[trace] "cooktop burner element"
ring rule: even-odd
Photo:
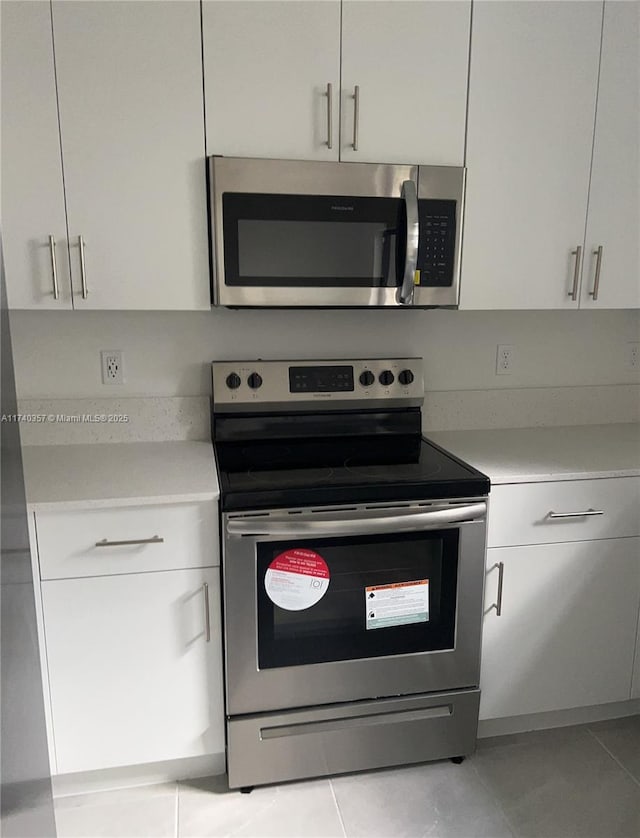
[[[416,358],[366,361],[229,362],[213,364],[213,432],[219,472],[223,510],[256,509],[325,504],[467,497],[487,494],[489,479],[421,436],[421,405],[423,400],[422,361]]]

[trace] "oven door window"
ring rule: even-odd
[[[223,199],[225,284],[235,286],[325,287],[376,287],[397,286],[399,251],[404,249],[406,219],[403,200],[392,198],[225,193]]]
[[[258,663],[261,669],[450,649],[454,648],[456,617],[458,562],[458,529],[408,534],[257,543],[257,562]],[[306,607],[304,600],[297,603],[298,611],[276,605],[267,589],[269,568],[281,566],[297,547],[316,555],[316,564],[327,563],[329,583],[325,593],[317,602]]]

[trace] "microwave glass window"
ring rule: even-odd
[[[226,284],[240,286],[328,287],[397,287],[399,251],[404,249],[406,219],[404,205],[401,199],[325,196],[224,193],[223,199],[224,260]]]
[[[308,279],[323,278],[339,279],[344,278],[372,280],[379,284],[388,279],[394,264],[396,244],[396,231],[379,222],[367,223],[346,223],[325,221],[289,221],[242,219],[238,221],[239,274],[241,279],[260,276],[271,279],[304,277]]]
[[[384,536],[319,539],[291,542],[264,542],[258,545],[257,568],[258,657],[260,669],[449,649],[454,649],[457,597],[458,553],[458,530],[444,530]],[[318,601],[296,610],[280,607],[269,594],[267,572],[282,554],[295,548],[310,550],[325,563],[329,574],[329,583],[325,593]]]

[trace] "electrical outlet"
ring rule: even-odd
[[[121,350],[105,350],[101,352],[102,383],[106,385],[119,385],[124,384],[123,354]]]
[[[640,342],[627,342],[627,365],[629,369],[638,369],[640,366]]]
[[[497,345],[496,362],[496,375],[512,374],[515,363],[515,345]]]

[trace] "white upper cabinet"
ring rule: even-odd
[[[203,35],[207,154],[300,159],[337,160],[340,86],[340,0],[295,0],[291,2],[254,0],[203,0]]]
[[[340,0],[232,0],[228,2],[204,0],[203,27],[207,154],[304,159],[424,163],[463,165],[471,2],[383,1]]]
[[[195,0],[171,3],[141,2],[54,2],[53,23],[74,303],[76,309],[209,309],[209,300],[199,3]]]
[[[67,237],[55,83],[50,3],[36,2],[2,2],[0,7],[2,46],[1,52],[2,188],[2,205],[1,222],[8,303],[11,308],[71,309],[71,294],[66,246]]]
[[[640,307],[640,264],[639,253],[640,231],[640,103],[639,98],[640,2],[605,2],[603,36],[585,250],[585,257],[580,306],[590,308],[615,308]],[[595,290],[599,254],[600,270],[598,286]]]
[[[467,93],[471,2],[414,2],[403,0],[387,0],[383,2],[364,2],[360,0],[342,0],[342,23],[341,159],[353,161],[463,165]]]
[[[460,308],[472,309],[557,309],[578,307],[581,251],[584,240],[599,63],[602,16],[602,2],[493,2],[481,0],[474,5],[471,47],[467,152],[467,183]]]

